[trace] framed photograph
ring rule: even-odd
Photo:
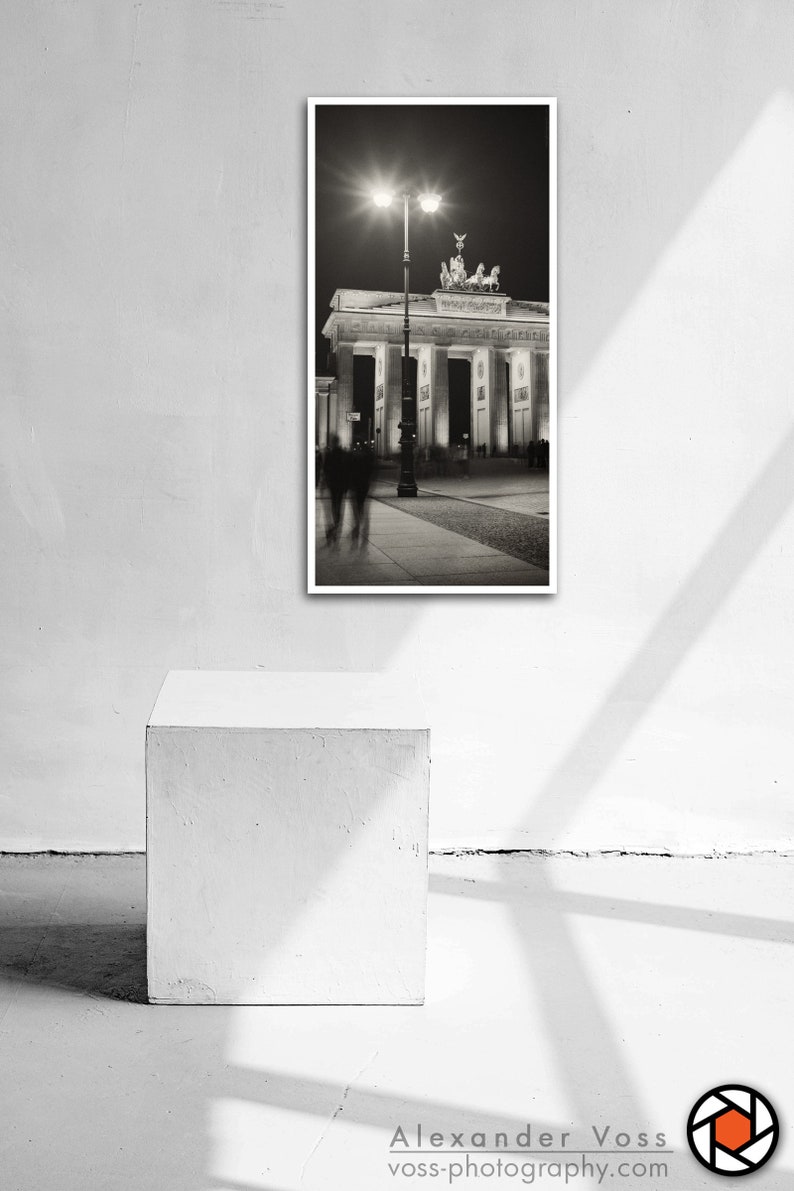
[[[308,104],[308,591],[313,594],[536,594],[556,592],[556,104],[554,98],[312,98]]]

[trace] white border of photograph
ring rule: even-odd
[[[331,595],[531,595],[557,594],[557,465],[558,459],[557,410],[557,127],[556,97],[448,97],[403,96],[399,97],[338,97],[308,97],[307,102],[307,442],[306,453],[307,475],[307,558],[308,594]],[[337,586],[316,584],[314,431],[315,417],[315,113],[317,105],[369,105],[546,105],[549,110],[549,414],[550,440],[549,475],[549,584],[540,586],[511,586],[503,585]]]

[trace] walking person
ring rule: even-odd
[[[349,461],[347,452],[342,448],[339,437],[335,434],[331,439],[331,445],[325,456],[323,463],[323,475],[330,494],[330,508],[331,516],[326,529],[326,540],[330,546],[338,540],[342,519],[342,508],[349,481]]]
[[[369,512],[368,497],[374,474],[375,459],[370,447],[366,446],[350,455],[349,480],[349,491],[353,509],[354,523],[351,536],[354,541],[361,542],[367,538],[368,532]]]

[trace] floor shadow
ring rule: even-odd
[[[457,1103],[425,1095],[357,1086],[345,1088],[344,1083],[265,1069],[230,1068],[227,1094],[246,1101],[264,1105],[271,1109],[296,1111],[328,1121],[343,1117],[346,1122],[392,1133],[407,1122],[432,1120],[434,1128],[449,1135],[456,1130],[470,1133],[480,1131],[491,1136],[498,1131],[519,1132],[527,1126],[527,1116],[494,1111],[489,1112],[463,1102]],[[537,1132],[557,1128],[555,1121],[536,1112],[532,1116],[533,1126]],[[572,1145],[587,1144],[585,1130],[571,1129]]]
[[[602,1104],[609,1104],[610,1110],[641,1128],[652,1116],[632,1075],[628,1042],[616,1032],[572,932],[569,915],[580,915],[741,938],[758,942],[791,943],[794,939],[794,925],[790,921],[557,889],[548,864],[540,859],[523,864],[522,871],[507,872],[503,879],[485,880],[435,872],[430,874],[430,893],[504,904],[510,911],[517,944],[522,949],[526,970],[535,987],[548,1036],[553,1040],[561,1078],[579,1119],[596,1118]],[[667,1186],[688,1188],[705,1185],[692,1171],[690,1154],[673,1143],[664,1154]],[[794,1185],[791,1171],[783,1170],[764,1174],[764,1187],[783,1190]],[[554,939],[552,949],[538,944],[538,940]],[[676,1168],[679,1160],[686,1166],[682,1174]]]
[[[532,906],[564,913],[617,920],[759,941],[794,944],[794,923],[787,920],[708,910],[697,908],[575,892],[558,889],[549,882],[532,892]],[[430,880],[430,892],[519,905],[527,900],[526,885],[478,880],[474,882],[441,874],[432,874]]]
[[[95,996],[136,1003],[147,1003],[146,956],[146,926],[138,923],[101,924],[65,923],[67,924],[6,926],[0,927],[0,976],[72,990]]]
[[[130,855],[106,857],[4,857],[0,866],[0,1039],[5,1077],[0,1092],[4,1131],[2,1151],[3,1187],[46,1187],[54,1182],[65,1191],[87,1187],[134,1188],[138,1191],[194,1191],[201,1186],[211,1157],[206,1125],[207,1100],[225,1077],[223,1049],[229,1028],[229,1011],[223,1007],[161,1009],[146,1003],[145,915],[145,858]]]
[[[286,1189],[279,1188],[269,1185],[265,1186],[259,1183],[256,1184],[237,1180],[224,1178],[225,1179],[212,1179],[210,1184],[214,1191],[252,1191],[286,1191]]]
[[[666,1124],[651,1103],[646,1103],[633,1071],[630,1040],[610,1013],[579,946],[568,915],[583,913],[646,924],[706,931],[764,941],[787,941],[792,931],[789,923],[722,911],[713,917],[705,910],[557,890],[551,883],[549,864],[531,863],[532,872],[490,881],[436,873],[431,876],[431,893],[504,903],[511,913],[513,928],[540,1006],[541,1021],[526,1022],[526,1027],[551,1041],[563,1087],[576,1119],[540,1119],[532,1102],[531,1117],[537,1129],[572,1128],[571,1155],[593,1145],[588,1123],[616,1119],[631,1131]],[[349,1085],[315,1074],[291,1073],[265,1066],[244,1068],[229,1065],[223,1095],[270,1110],[277,1121],[284,1112],[313,1116],[323,1123],[386,1132],[407,1121],[431,1121],[441,1132],[482,1130],[486,1135],[523,1128],[526,1117],[473,1105],[463,1090],[459,1103],[407,1087]],[[664,1185],[690,1190],[706,1186],[687,1148],[671,1140],[663,1151],[650,1156],[666,1163]],[[219,1191],[254,1191],[260,1184],[215,1176],[211,1185]],[[786,1169],[764,1174],[763,1186],[782,1190],[792,1186],[792,1173]],[[602,1150],[598,1156],[615,1166],[622,1152]],[[544,1156],[527,1151],[526,1160],[537,1162]],[[649,1156],[640,1152],[633,1157],[642,1162]]]

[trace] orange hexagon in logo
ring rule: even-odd
[[[714,1135],[717,1143],[725,1148],[733,1151],[738,1149],[749,1141],[751,1137],[751,1119],[734,1109],[731,1110],[716,1118],[714,1125]]]

